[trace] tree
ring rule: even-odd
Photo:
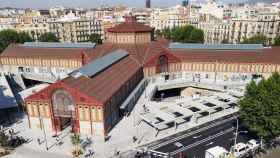
[[[32,37],[27,33],[23,32],[19,32],[21,33],[18,33],[18,42],[17,40],[18,43],[31,42],[33,41]]]
[[[280,135],[280,114],[279,116],[280,110],[280,75],[277,73],[273,73],[271,77],[266,80],[264,79],[257,84],[257,83],[253,81],[249,84],[248,84],[246,88],[246,92],[244,98],[240,100],[239,105],[240,103],[240,116],[244,122],[249,128],[251,131],[256,132],[256,134],[267,141],[269,141],[274,138]]]
[[[228,44],[229,42],[229,40],[228,39],[224,39],[220,42],[223,44]]]
[[[250,38],[244,38],[243,42],[241,43],[246,44],[261,44],[265,45],[267,42],[267,37],[266,36],[262,34],[258,34],[258,35],[253,36]]]
[[[200,29],[193,29],[191,32],[189,39],[189,42],[192,43],[204,43],[204,32]]]
[[[276,46],[280,46],[280,36],[279,35],[275,37],[274,42],[275,47]]]
[[[26,33],[18,33],[14,30],[9,29],[7,30],[0,31],[0,52],[2,52],[5,48],[6,50],[6,47],[12,43],[21,43],[33,41],[31,37]]]
[[[162,31],[162,33],[163,37],[167,39],[171,39],[171,30],[168,28],[164,28]]]
[[[161,31],[157,29],[155,32],[156,37],[159,38],[157,37],[162,37],[162,32]]]
[[[196,30],[196,28],[194,26],[190,25],[185,25],[187,26],[183,26],[182,29],[182,34],[183,38],[182,38],[181,42],[188,43],[186,42],[191,42],[191,35],[194,30]]]
[[[96,44],[102,44],[102,42],[101,35],[99,34],[93,33],[95,34],[91,34],[89,37],[89,41]]]
[[[6,135],[4,131],[0,131],[0,145],[1,147],[5,147],[8,146],[8,141],[9,137]]]
[[[174,42],[189,43],[203,43],[204,41],[204,32],[200,29],[198,29],[191,25],[185,25],[187,26],[180,27],[176,27],[170,30],[171,29],[166,30],[168,29],[163,30],[163,34],[165,38],[170,39]]]
[[[38,41],[43,42],[59,42],[59,38],[56,37],[55,34],[54,34],[50,32],[46,32],[48,33],[44,33],[39,36]]]
[[[69,138],[71,138],[71,142],[74,146],[75,147],[73,151],[72,150],[72,154],[74,157],[78,157],[83,154],[83,152],[80,147],[80,145],[81,139],[79,134],[74,134]]]

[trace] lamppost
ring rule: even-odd
[[[46,150],[48,150],[48,146],[47,142],[46,133],[43,120],[42,119],[39,108],[38,106],[37,111],[38,109],[38,113],[40,124],[41,128],[42,126],[45,141],[45,146]]]
[[[237,117],[235,117],[237,125],[236,126],[235,138],[234,142],[234,146],[236,146],[237,138],[238,134],[239,122]]]

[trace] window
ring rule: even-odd
[[[23,67],[18,67],[18,71],[20,72],[24,72],[24,71]]]

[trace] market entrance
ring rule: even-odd
[[[70,94],[64,90],[58,90],[53,93],[53,95],[52,100],[54,117],[55,129],[58,131],[64,130],[66,128],[70,126],[72,131],[75,131],[75,109],[74,102]]]

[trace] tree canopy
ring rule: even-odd
[[[191,25],[185,25],[187,26],[180,27],[176,27],[172,29],[166,28],[161,32],[161,36],[162,35],[166,38],[171,40],[174,42],[191,43],[203,43],[204,41],[204,32],[200,29],[198,29]]]
[[[280,36],[276,36],[274,40],[274,45],[279,46],[280,46]]]
[[[277,73],[273,73],[271,77],[265,80],[266,79],[261,80],[258,84],[254,81],[247,85],[245,94],[244,98],[240,100],[240,116],[243,120],[246,125],[259,136],[263,138],[268,141],[280,135],[280,75]]]
[[[102,43],[101,35],[99,34],[93,33],[95,34],[91,34],[89,37],[89,41],[93,43],[99,44],[103,44]]]
[[[38,41],[43,42],[59,42],[59,38],[55,36],[56,35],[50,32],[46,32],[48,33],[44,33],[39,36]]]
[[[9,45],[12,43],[19,43],[30,42],[34,40],[28,35],[29,34],[23,32],[19,33],[18,34],[15,30],[11,30],[10,29],[6,30],[0,31],[0,53]]]
[[[266,36],[262,34],[258,34],[258,35],[253,36],[250,38],[245,38],[243,42],[241,43],[246,44],[261,44],[265,45],[267,42],[267,37]]]

